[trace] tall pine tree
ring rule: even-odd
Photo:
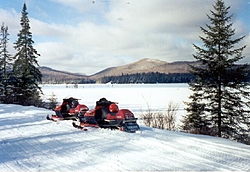
[[[16,98],[16,102],[17,104],[26,105],[37,105],[38,101],[40,98],[40,94],[42,93],[41,89],[38,85],[41,81],[42,75],[38,68],[36,68],[40,65],[38,64],[37,57],[40,56],[36,50],[33,46],[34,42],[32,39],[32,33],[30,32],[30,28],[28,14],[26,5],[25,2],[23,6],[21,19],[20,21],[21,29],[18,34],[18,39],[15,43],[14,49],[15,48],[17,52],[15,56],[14,55],[15,60],[13,68],[13,71],[16,78],[15,87]]]
[[[186,116],[186,127],[188,127],[190,121],[189,120],[195,117],[203,123],[207,127],[211,129],[215,129],[218,137],[223,137],[247,142],[250,139],[247,133],[250,115],[249,110],[249,100],[250,96],[249,89],[249,83],[247,82],[247,72],[248,64],[238,65],[235,63],[244,58],[241,54],[246,46],[243,46],[239,48],[235,48],[235,45],[239,43],[244,37],[244,36],[234,39],[235,29],[232,29],[232,24],[231,19],[233,15],[228,15],[230,7],[226,7],[223,0],[217,0],[213,6],[214,10],[211,10],[211,15],[207,15],[211,23],[210,25],[206,25],[207,29],[203,27],[200,27],[205,36],[205,37],[199,36],[204,45],[201,46],[193,45],[197,52],[194,58],[200,62],[202,66],[191,66],[192,70],[192,74],[196,76],[197,78],[196,82],[189,84],[190,88],[194,94],[190,96],[191,102],[187,103],[188,118]]]
[[[5,103],[11,103],[12,91],[12,86],[10,82],[12,70],[13,62],[13,58],[8,51],[8,38],[9,34],[8,31],[8,27],[4,25],[4,22],[1,27],[0,34],[1,38],[0,43],[0,102]]]

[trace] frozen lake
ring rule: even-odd
[[[96,101],[103,97],[107,98],[108,100],[118,102],[120,108],[126,108],[130,110],[137,115],[142,113],[148,110],[149,108],[153,111],[163,111],[167,109],[169,103],[171,102],[179,105],[179,109],[177,114],[179,118],[187,112],[184,109],[185,106],[184,101],[188,101],[188,98],[191,92],[188,88],[188,84],[177,84],[79,84],[78,88],[74,88],[74,85],[67,84],[49,85],[41,85],[44,95],[44,99],[49,98],[53,92],[56,96],[59,103],[61,103],[63,98],[68,97],[73,97],[81,99],[79,102],[85,104],[90,108],[94,108]]]
[[[178,127],[181,123],[181,118],[187,114],[185,102],[189,102],[189,96],[193,93],[189,88],[187,83],[175,83],[173,84],[79,84],[78,88],[74,88],[74,84],[65,86],[67,84],[49,85],[42,85],[42,89],[44,94],[44,99],[50,98],[53,92],[55,94],[60,105],[62,103],[62,99],[66,97],[73,97],[81,99],[79,102],[86,105],[91,109],[93,109],[97,100],[104,97],[111,101],[118,102],[119,109],[128,109],[132,111],[139,120],[139,122],[142,122],[141,118],[144,113],[151,112],[162,112],[165,114],[169,104],[178,105],[178,109],[176,115],[176,120]]]

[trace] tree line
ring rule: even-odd
[[[96,83],[96,81],[88,78],[86,79],[81,77],[77,78],[64,77],[60,76],[55,77],[45,76],[43,74],[42,83],[43,84],[91,84]]]
[[[37,59],[40,55],[33,46],[34,43],[30,29],[28,14],[26,5],[24,2],[23,8],[21,14],[20,24],[21,28],[18,33],[16,42],[14,42],[14,48],[17,52],[13,55],[11,55],[8,50],[8,44],[9,38],[8,27],[2,24],[0,32],[0,103],[10,103],[24,105],[34,105],[38,106],[41,101],[40,95],[42,94],[42,90],[38,85],[42,80],[42,75],[38,67],[39,65]]]
[[[106,76],[101,78],[101,83],[106,83],[125,84],[132,83],[136,84],[143,83],[147,84],[164,83],[188,83],[196,81],[197,77],[194,74],[190,73],[168,73],[170,74],[155,72],[150,72],[148,73],[141,73],[129,74],[125,74],[114,76]],[[241,81],[250,82],[250,71],[248,68],[247,77],[241,79],[244,79]]]
[[[118,84],[135,83],[152,83],[150,84],[157,83],[187,83],[195,79],[195,76],[189,73],[172,73],[168,74],[156,72],[152,72],[148,73],[142,73],[128,74],[124,74],[117,76],[106,76],[101,79],[101,83],[109,83],[109,82]]]

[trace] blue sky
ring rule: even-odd
[[[20,28],[20,18],[24,1],[28,8],[31,30],[35,42],[34,46],[41,55],[38,59],[40,66],[47,66],[55,69],[76,72],[80,73],[93,74],[108,67],[117,66],[137,61],[143,58],[153,58],[170,62],[183,60],[187,61],[194,60],[193,56],[191,55],[195,53],[191,43],[201,43],[198,36],[203,34],[199,27],[209,23],[206,14],[210,14],[214,0],[128,0],[26,0],[0,0],[0,23],[4,22],[9,28],[10,37],[9,46],[9,51],[14,54],[13,43],[17,38],[17,34]],[[231,7],[229,12],[234,14],[233,21],[233,26],[236,30],[236,36],[246,36],[245,39],[237,46],[248,45],[243,54],[245,57],[241,63],[250,62],[250,0],[225,0],[225,4]]]

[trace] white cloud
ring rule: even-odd
[[[142,0],[106,0],[95,0],[95,2],[78,0],[69,1],[65,0],[52,0],[66,7],[75,8],[81,20],[73,25],[66,24],[68,20],[75,20],[66,17],[63,21],[51,22],[42,21],[37,18],[30,17],[31,25],[35,43],[35,47],[42,56],[38,58],[40,65],[45,65],[57,69],[83,73],[92,74],[108,67],[121,65],[136,61],[142,58],[156,58],[170,62],[180,60],[194,60],[192,56],[194,52],[192,44],[200,41],[198,36],[202,34],[199,26],[203,26],[207,23],[209,24],[206,14],[210,14],[213,2],[210,0],[202,0],[201,4],[199,0]],[[233,22],[236,29],[237,36],[248,33],[249,29],[243,22],[235,18]],[[237,12],[240,8],[242,0],[237,1],[233,0],[226,0],[226,4],[232,5],[232,13]],[[17,24],[19,24],[20,15],[15,12],[6,12],[5,16],[10,19],[19,18]],[[246,48],[246,54],[250,54],[249,48]],[[249,35],[244,41],[249,42]]]
[[[8,31],[10,35],[17,34],[19,29],[20,29],[20,14],[19,14],[13,9],[9,10],[11,11],[7,11],[5,10],[0,8],[0,18],[1,26],[3,22],[5,26],[8,26]]]

